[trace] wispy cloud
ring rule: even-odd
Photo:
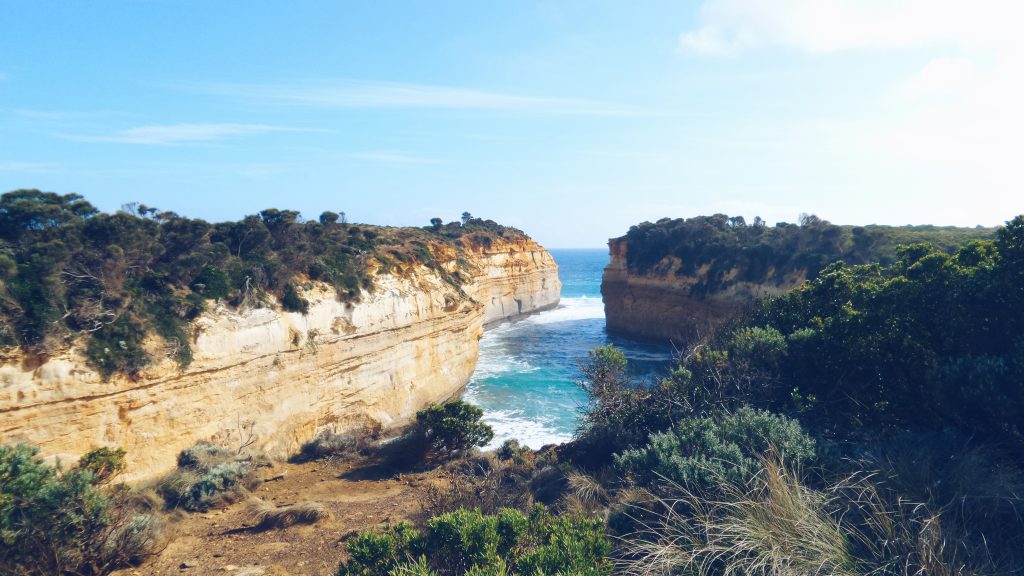
[[[705,0],[701,6],[696,28],[680,35],[680,48],[686,52],[717,55],[730,55],[764,46],[778,45],[813,53],[822,53],[846,50],[879,50],[929,45],[962,46],[997,46],[1008,39],[1019,38],[1018,24],[1024,16],[1024,5],[1008,0],[973,0],[968,10],[962,0],[888,0],[883,2],[856,0]]]
[[[280,104],[329,108],[392,108],[500,111],[526,111],[565,114],[618,116],[646,115],[651,113],[629,106],[579,99],[528,96],[449,86],[351,80],[332,80],[315,82],[261,84],[193,83],[177,84],[179,88],[195,92]]]
[[[372,151],[368,152],[359,152],[346,155],[351,158],[365,160],[388,163],[399,164],[418,165],[435,164],[436,160],[428,158],[388,151]]]
[[[260,124],[216,123],[207,124],[185,124],[151,125],[121,130],[112,134],[102,135],[60,134],[63,139],[84,142],[155,145],[167,145],[201,143],[278,132],[296,132],[309,130]]]
[[[0,160],[0,173],[22,173],[37,174],[51,172],[55,168],[52,164],[36,162],[12,161],[6,161]]]

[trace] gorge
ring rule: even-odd
[[[37,444],[44,455],[70,461],[98,446],[118,446],[128,451],[126,481],[148,478],[173,467],[177,453],[201,440],[234,447],[249,443],[273,457],[286,458],[320,431],[382,430],[407,422],[426,403],[446,400],[460,392],[475,368],[483,326],[557,306],[561,292],[556,263],[544,248],[523,235],[493,236],[481,244],[463,240],[433,244],[433,266],[415,262],[386,271],[377,262],[370,265],[374,286],[355,301],[344,301],[323,281],[307,281],[297,292],[309,305],[305,313],[285,311],[272,296],[265,305],[232,307],[219,300],[209,300],[204,312],[191,321],[192,361],[180,368],[169,355],[155,355],[155,360],[134,374],[116,373],[107,378],[86,361],[80,341],[43,357],[7,346],[0,367],[0,428],[5,441]],[[159,340],[150,335],[145,345],[152,350]]]

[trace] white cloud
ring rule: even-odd
[[[277,132],[307,131],[297,129],[258,124],[216,123],[208,124],[187,124],[151,125],[121,130],[109,135],[92,135],[60,134],[62,138],[74,141],[131,144],[164,145],[198,143]]]
[[[901,87],[902,94],[916,97],[941,91],[948,97],[917,105],[904,117],[895,122],[878,125],[868,135],[869,143],[887,150],[892,156],[924,162],[944,170],[957,169],[981,182],[1019,187],[1024,185],[1020,168],[1020,141],[1024,133],[1024,110],[1020,107],[1024,97],[1024,84],[1018,63],[1005,63],[980,71],[961,63],[937,63],[933,61]]]
[[[688,54],[735,56],[776,46],[807,55],[856,52],[871,58],[901,57],[904,63],[924,56],[927,60],[911,75],[873,94],[866,84],[862,101],[879,103],[875,114],[862,117],[849,136],[865,161],[877,162],[865,166],[866,174],[900,173],[909,177],[906,183],[955,200],[943,203],[950,214],[986,205],[1010,206],[1020,211],[1019,191],[1024,189],[1024,172],[1019,167],[1024,124],[1024,35],[1018,30],[1024,19],[1024,3],[1017,0],[742,0],[705,0],[700,9],[695,28],[680,35],[680,50]]]
[[[917,46],[940,45],[961,47],[998,46],[1008,41],[1019,42],[1019,23],[1024,20],[1024,4],[1016,0],[974,0],[970,3],[959,0],[705,0],[700,9],[697,28],[680,35],[680,49],[703,54],[729,54],[764,46],[778,45],[814,53],[848,50],[879,50]]]
[[[940,57],[932,60],[916,74],[902,84],[899,91],[904,97],[912,100],[924,98],[931,96],[956,93],[968,88],[975,77],[975,67],[972,60],[965,58],[952,58]]]
[[[181,84],[177,87],[192,91],[244,99],[284,104],[330,108],[391,108],[511,111],[528,111],[588,115],[646,115],[651,113],[626,106],[576,99],[525,96],[457,87],[354,80],[333,80],[327,81],[286,84],[247,84],[195,83]]]

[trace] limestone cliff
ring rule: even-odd
[[[531,313],[553,308],[559,303],[561,284],[557,274],[557,266],[551,254],[529,239],[523,239],[518,241],[495,243],[490,246],[478,248],[476,253],[479,270],[467,291],[478,301],[484,305],[484,324],[490,325]]]
[[[803,283],[806,278],[801,272],[778,277],[770,270],[764,283],[732,281],[723,289],[710,292],[696,288],[706,284],[707,266],[700,267],[693,275],[682,275],[678,273],[682,263],[677,257],[667,256],[655,267],[643,273],[632,272],[627,265],[628,243],[624,237],[609,240],[610,261],[603,274],[601,289],[605,310],[607,329],[611,332],[645,339],[669,341],[682,346],[712,331],[756,298],[784,293]]]
[[[423,405],[457,395],[475,368],[483,325],[557,306],[561,287],[552,255],[530,239],[498,240],[485,246],[467,246],[469,277],[461,287],[427,265],[376,276],[374,291],[364,293],[360,303],[342,303],[329,288],[312,282],[302,295],[311,303],[307,314],[283,312],[276,306],[235,310],[214,302],[192,325],[194,361],[182,371],[170,359],[156,363],[132,378],[119,374],[107,381],[86,365],[78,348],[68,349],[38,365],[29,358],[10,352],[0,367],[0,433],[4,442],[24,441],[40,446],[44,454],[68,461],[98,446],[119,446],[128,450],[129,480],[150,477],[174,466],[176,453],[200,440],[236,446],[252,437],[256,446],[279,458],[290,455],[322,429],[386,428],[408,420]]]

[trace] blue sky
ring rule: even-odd
[[[790,222],[806,211],[838,223],[995,225],[1024,210],[1021,134],[1024,130],[1024,41],[1016,29],[1024,15],[1018,2],[929,0],[739,0],[603,2],[310,2],[204,1],[60,2],[7,0],[0,9],[0,191],[26,187],[82,194],[104,210],[134,201],[209,220],[234,219],[267,207],[292,208],[313,219],[323,210],[345,211],[351,220],[393,225],[424,225],[433,216],[454,220],[464,211],[520,227],[550,247],[597,247],[643,220],[721,212]]]

